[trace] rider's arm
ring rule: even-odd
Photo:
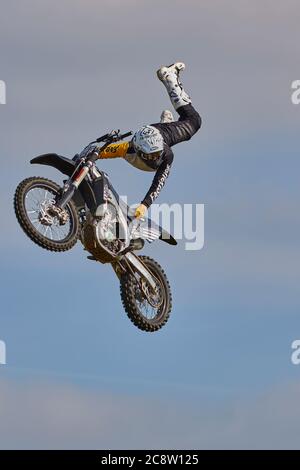
[[[150,206],[158,196],[166,181],[169,175],[174,156],[172,151],[170,149],[162,163],[157,170],[154,178],[150,188],[142,202],[148,209]]]
[[[100,159],[113,158],[123,158],[127,154],[130,143],[125,141],[123,142],[117,143],[113,143],[108,146],[102,151],[98,154]]]

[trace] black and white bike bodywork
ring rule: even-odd
[[[168,280],[163,270],[158,263],[149,257],[136,255],[135,251],[143,248],[145,240],[151,242],[157,239],[161,239],[172,245],[178,244],[171,235],[149,219],[138,220],[130,216],[128,206],[119,198],[106,173],[98,169],[95,163],[100,151],[89,152],[83,151],[80,155],[76,155],[72,160],[56,154],[45,154],[32,159],[31,163],[52,166],[69,177],[61,187],[49,179],[38,177],[24,179],[17,187],[14,200],[15,213],[23,230],[39,246],[52,251],[65,251],[71,249],[79,238],[84,247],[90,254],[89,258],[104,263],[111,264],[120,281],[121,297],[125,309],[132,322],[139,328],[145,331],[157,331],[167,322],[171,309],[172,298]],[[131,133],[121,135],[116,131],[101,137],[92,143],[104,142],[101,151],[110,144],[131,135]]]

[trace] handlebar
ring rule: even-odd
[[[120,136],[120,140],[124,139],[125,138],[129,137],[134,133],[131,131],[128,132],[121,135]]]
[[[132,131],[122,134],[120,134],[120,130],[116,130],[118,131],[113,131],[110,133],[108,133],[98,138],[93,142],[91,143],[97,143],[104,142],[111,143],[115,141],[121,140],[132,135]]]
[[[93,143],[98,143],[106,140],[110,135],[108,132],[107,134],[105,134],[102,136],[96,139]]]
[[[89,161],[95,162],[98,158],[100,152],[102,151],[113,142],[117,142],[123,139],[132,135],[134,133],[131,131],[127,132],[123,134],[120,134],[120,130],[114,130],[116,131],[112,131],[109,133],[105,134],[89,144],[88,145],[82,152],[81,154],[77,154],[72,160],[77,161],[85,151],[86,150],[88,150],[90,145],[95,144],[102,142],[103,142],[103,146],[93,153],[84,155],[82,162],[86,159],[91,160]]]

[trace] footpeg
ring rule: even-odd
[[[87,259],[94,261],[98,261],[97,260],[94,256],[90,255],[92,256],[87,256]]]
[[[141,250],[144,246],[145,243],[143,239],[139,238],[131,240],[129,246],[132,247],[133,250]]]

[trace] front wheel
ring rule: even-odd
[[[169,282],[165,273],[160,265],[154,260],[147,256],[139,256],[139,260],[143,263],[150,272],[156,281],[156,285],[155,292],[151,292],[146,282],[135,273],[135,275],[129,272],[122,275],[120,282],[120,290],[122,302],[125,310],[130,320],[141,330],[149,332],[155,332],[165,325],[169,318],[172,306],[172,297]]]
[[[32,177],[24,180],[19,184],[15,192],[14,203],[15,214],[20,225],[29,238],[38,245],[48,250],[61,252],[71,249],[77,242],[79,231],[79,221],[76,208],[72,200],[68,203],[63,211],[57,212],[56,201],[60,194],[61,189],[56,183],[48,179],[37,177]]]

